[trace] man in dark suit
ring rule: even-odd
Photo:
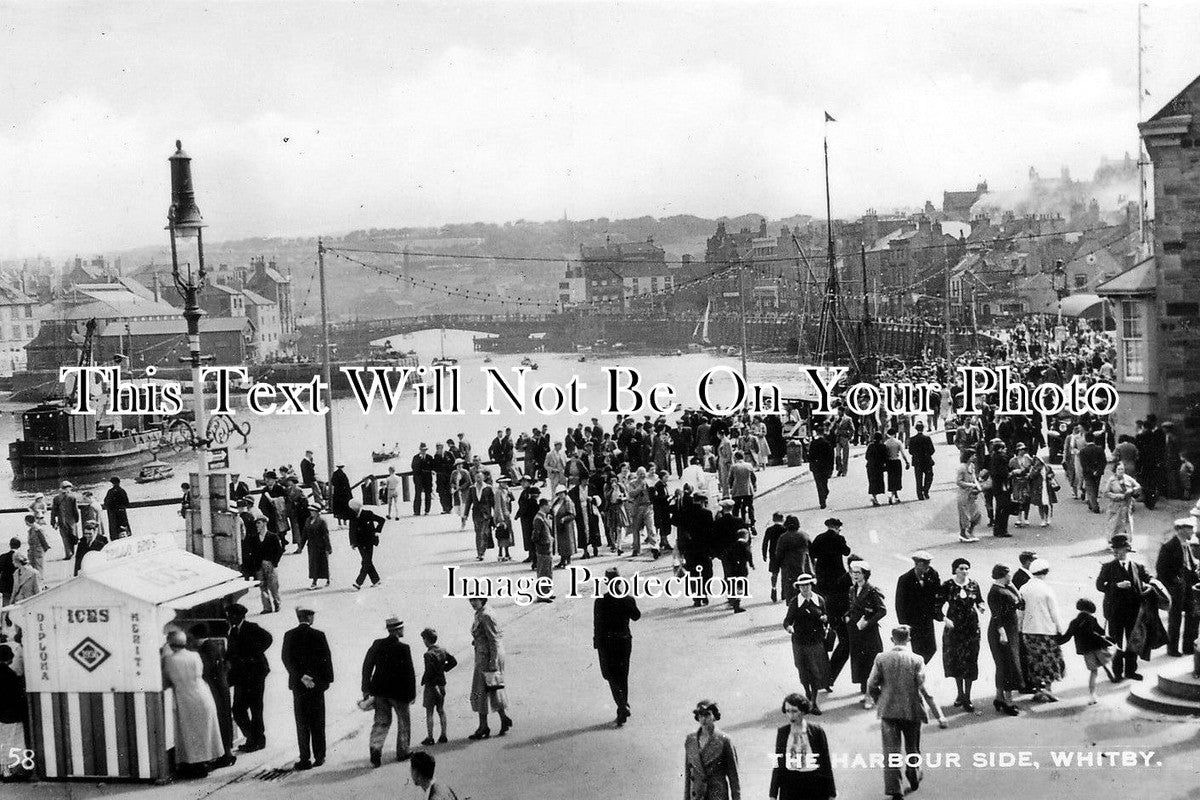
[[[265,654],[273,642],[273,636],[257,624],[245,621],[248,609],[243,605],[236,603],[228,607],[226,614],[229,624],[227,660],[230,668],[229,681],[234,691],[232,714],[236,723],[246,739],[238,752],[253,752],[264,749],[266,742],[263,715],[264,692],[266,676],[271,671]]]
[[[513,458],[515,448],[511,439],[505,436],[504,431],[498,430],[496,436],[489,446],[488,453],[489,460],[494,461],[499,467],[501,472],[507,474],[511,462]],[[539,459],[534,465],[526,464],[526,469],[532,469],[542,463]]]
[[[932,554],[922,550],[912,554],[913,568],[900,576],[897,583],[895,599],[896,614],[899,622],[910,627],[911,631],[910,639],[912,651],[921,657],[927,665],[937,651],[937,646],[934,623],[943,619],[938,596],[941,584],[938,573],[931,566]]]
[[[326,756],[325,713],[325,692],[334,679],[334,675],[330,649],[325,634],[312,627],[316,612],[306,604],[300,603],[296,608],[298,625],[285,633],[281,650],[281,659],[288,673],[288,688],[293,694],[293,704],[300,758],[294,768],[302,771],[323,765]]]
[[[274,502],[275,498],[286,498],[286,489],[279,483],[277,473],[270,471],[264,475],[264,487],[258,502],[258,510],[267,518],[267,530],[272,531],[280,535],[281,544],[286,547],[287,539],[283,532],[280,507]]]
[[[1107,632],[1110,639],[1121,649],[1112,663],[1114,681],[1120,681],[1122,676],[1141,681],[1144,677],[1137,672],[1137,653],[1129,649],[1129,636],[1132,632],[1140,610],[1143,595],[1153,591],[1149,585],[1150,576],[1144,566],[1131,560],[1129,556],[1132,551],[1130,537],[1125,534],[1115,534],[1110,543],[1114,558],[1102,566],[1096,582],[1096,590],[1104,594],[1102,610],[1107,623]]]
[[[353,497],[350,481],[344,470],[344,465],[338,464],[331,477],[331,510],[337,520],[342,521],[348,520],[351,516],[349,505]]]
[[[95,520],[90,520],[83,525],[83,537],[77,544],[74,559],[74,575],[78,575],[81,569],[84,558],[88,553],[101,551],[110,541],[99,532],[99,523]]]
[[[1085,498],[1088,508],[1094,513],[1101,513],[1098,501],[1099,483],[1106,467],[1106,460],[1104,448],[1101,443],[1104,432],[1093,432],[1088,438],[1088,442],[1080,450],[1078,456],[1081,469]]]
[[[373,642],[364,658],[361,687],[364,701],[373,697],[374,707],[374,719],[369,738],[370,761],[374,768],[382,764],[382,750],[391,726],[392,712],[395,711],[397,719],[397,761],[406,761],[410,756],[410,742],[411,728],[410,707],[416,696],[416,678],[409,646],[403,642],[404,623],[393,615],[384,622],[389,635]]]
[[[305,488],[310,488],[317,483],[313,451],[307,450],[304,457],[300,463],[301,483]]]
[[[631,715],[628,696],[628,683],[632,644],[630,622],[640,620],[641,614],[634,598],[626,593],[620,597],[613,596],[611,589],[611,581],[621,578],[616,566],[606,569],[605,576],[607,581],[604,594],[594,600],[594,634],[593,643],[598,655],[601,674],[608,683],[617,708],[615,725],[620,728]]]
[[[414,495],[413,504],[413,516],[418,516],[422,514],[422,496],[424,500],[424,513],[429,515],[432,499],[435,463],[433,457],[427,453],[427,444],[423,442],[419,444],[419,452],[413,456],[410,466],[413,476]]]
[[[911,461],[915,474],[916,491],[918,500],[928,500],[933,478],[934,455],[935,447],[931,438],[925,434],[925,424],[919,420],[915,425],[916,431],[909,439],[907,447],[911,457]],[[914,652],[920,652],[914,645]]]
[[[825,428],[819,425],[814,429],[814,437],[809,446],[808,458],[817,492],[817,498],[821,509],[825,509],[829,492],[828,483],[833,473],[835,464],[835,452],[833,443],[825,434]]]
[[[128,517],[129,497],[126,491],[120,484],[120,477],[110,477],[111,487],[105,495],[103,506],[107,513],[109,534],[113,540],[120,538],[119,532],[124,528],[127,532],[131,531]]]
[[[1029,569],[1033,561],[1037,559],[1038,555],[1035,551],[1024,550],[1018,555],[1020,566],[1013,574],[1012,583],[1014,588],[1019,589],[1031,580],[1032,575]]]
[[[13,537],[9,541],[10,550],[0,555],[0,606],[7,606],[10,602],[14,589],[14,578],[16,571],[15,555],[22,547],[22,542],[19,538]],[[4,630],[6,622],[6,617],[5,613],[0,613],[0,634],[7,635],[8,631]]]
[[[1200,543],[1196,538],[1194,518],[1186,517],[1174,521],[1174,536],[1161,546],[1156,562],[1156,576],[1170,592],[1171,603],[1168,615],[1168,654],[1175,657],[1193,654],[1200,623],[1193,610],[1191,589],[1200,579],[1198,570],[1197,547]],[[1180,644],[1181,627],[1183,636],[1181,649]]]
[[[993,447],[989,463],[989,471],[992,487],[990,491],[994,505],[993,528],[993,536],[1001,538],[1012,537],[1007,529],[1011,508],[1010,459],[1005,442],[997,437],[991,443]]]
[[[450,480],[454,467],[454,457],[444,450],[444,445],[438,441],[435,445],[435,452],[432,457],[432,467],[434,472],[435,488],[443,514],[451,513],[453,503],[452,498]]]
[[[379,535],[384,525],[384,519],[375,513],[363,508],[362,502],[356,498],[349,501],[348,510],[350,515],[349,532],[349,543],[351,548],[359,550],[361,564],[359,573],[354,584],[355,591],[361,589],[363,583],[369,576],[373,588],[381,585],[381,579],[373,563],[373,550],[379,543]]]

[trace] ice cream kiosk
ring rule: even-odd
[[[86,557],[82,574],[11,607],[15,620],[23,629],[23,651],[30,716],[29,737],[37,774],[44,780],[122,780],[161,781],[171,778],[175,737],[174,703],[170,689],[164,689],[160,658],[164,627],[173,623],[186,630],[195,621],[220,619],[222,607],[252,587],[237,572],[180,549],[171,534],[121,539]]]

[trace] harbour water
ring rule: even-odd
[[[709,353],[650,355],[590,355],[581,363],[578,354],[493,354],[485,364],[486,354],[473,351],[471,331],[445,331],[444,355],[458,359],[461,373],[461,414],[413,416],[417,391],[410,388],[394,414],[387,414],[378,402],[366,416],[352,397],[333,401],[335,453],[353,482],[370,473],[384,473],[390,463],[403,472],[422,441],[430,447],[463,433],[476,452],[484,454],[497,429],[512,427],[514,439],[520,432],[547,425],[553,438],[560,439],[566,429],[597,416],[607,428],[614,418],[599,413],[606,403],[606,366],[636,369],[647,392],[654,382],[674,385],[682,407],[697,407],[697,381],[711,369],[720,365],[739,373],[740,358]],[[230,442],[230,471],[241,473],[250,484],[265,469],[287,464],[297,466],[306,449],[314,450],[319,475],[326,474],[323,418],[316,416],[257,416],[246,410],[243,399],[236,404],[238,421],[252,424],[247,448],[232,447],[241,440],[236,434]],[[497,414],[485,415],[488,379],[482,370],[494,367],[516,384],[516,374],[511,372],[526,355],[538,364],[538,369],[527,372],[527,393],[531,398],[538,385],[550,382],[562,386],[578,375],[580,404],[589,410],[581,415],[539,413],[529,404],[523,416],[497,391]],[[176,497],[194,462],[189,451],[162,457],[175,467],[175,478],[149,484],[135,485],[136,468],[119,473],[132,501]],[[36,492],[52,493],[57,490],[58,480],[15,484],[10,462],[0,460],[0,507],[24,507]],[[772,382],[787,396],[797,394],[802,381],[796,364],[749,362],[748,376],[751,383]],[[415,350],[425,365],[442,353],[442,332],[435,330],[391,337],[396,350]],[[6,444],[20,437],[20,413],[28,405],[0,403],[0,440]],[[728,404],[736,383],[727,371],[714,376],[711,390],[716,402]],[[107,475],[74,478],[77,489],[93,488],[100,498],[108,488]],[[372,463],[371,451],[399,444],[400,456],[388,463]],[[646,408],[636,414],[637,418],[659,415]]]

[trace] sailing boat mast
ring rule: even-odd
[[[318,238],[318,264],[322,337],[322,367],[323,379],[328,388],[330,394],[329,411],[324,415],[327,467],[329,475],[332,476],[335,466],[333,417],[334,413],[334,405],[332,399],[333,391],[331,375],[329,330],[327,310],[326,281],[324,262],[325,249],[323,243],[323,239]]]
[[[1138,141],[1139,224],[1139,243],[1141,250],[1141,255],[1145,255],[1146,245],[1146,183],[1145,168],[1147,164],[1148,158],[1144,150],[1144,144],[1139,134]],[[1144,120],[1144,112],[1143,107],[1145,98],[1143,59],[1144,52],[1143,39],[1143,10],[1146,4],[1139,2],[1137,8],[1137,78],[1138,84],[1137,111],[1139,124]]]

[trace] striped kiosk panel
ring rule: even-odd
[[[174,738],[172,710],[164,709],[163,694],[138,692],[104,693],[53,692],[29,694],[29,705],[33,747],[39,776],[48,780],[81,779],[155,780],[170,777],[171,761],[168,751]]]

